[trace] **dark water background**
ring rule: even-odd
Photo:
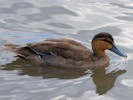
[[[133,62],[133,0],[22,0],[0,0],[0,100],[132,100],[133,96],[133,66],[132,68]],[[62,69],[59,68],[39,67],[29,62],[16,58],[14,53],[9,52],[4,49],[4,44],[9,43],[15,43],[20,45],[24,45],[29,42],[40,41],[49,38],[70,38],[78,40],[89,48],[91,48],[90,42],[94,35],[100,32],[109,32],[114,36],[116,44],[127,53],[128,57],[126,59],[118,56],[108,51],[107,52],[111,59],[111,64],[107,68],[93,71],[89,70],[84,72],[82,71]]]

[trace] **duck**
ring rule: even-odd
[[[110,60],[108,55],[107,55],[105,51],[108,50],[109,50],[115,53],[120,56],[125,57],[127,57],[127,54],[117,48],[114,42],[114,40],[111,34],[106,32],[101,32],[97,34],[96,34],[92,40],[91,42],[92,48],[92,50],[89,49],[79,42],[75,40],[62,38],[60,39],[47,39],[40,42],[27,43],[26,46],[21,47],[20,45],[12,44],[5,44],[7,50],[11,51],[17,54],[18,57],[22,58],[38,65],[45,66],[53,66],[65,68],[87,69],[92,68],[98,68],[104,66],[109,65]]]

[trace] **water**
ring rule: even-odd
[[[132,36],[133,31],[132,27],[133,21],[133,4],[132,0],[74,0],[35,0],[37,1],[29,0],[0,0],[0,65],[0,100],[132,100],[133,96],[133,79],[132,75],[133,66],[132,68],[133,60],[133,34]],[[49,38],[70,38],[78,40],[89,48],[91,47],[90,43],[93,36],[100,32],[109,32],[114,36],[117,46],[127,53],[128,58],[122,58],[108,51],[107,52],[111,59],[111,63],[107,68],[93,71],[89,70],[84,72],[82,71],[57,68],[45,67],[39,67],[31,63],[15,57],[14,58],[15,54],[4,50],[4,44],[9,43],[15,43],[20,45],[24,45],[30,42],[40,41]]]

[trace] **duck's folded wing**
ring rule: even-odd
[[[88,53],[88,49],[79,43],[74,41],[68,40],[70,41],[65,40],[67,41],[55,40],[48,40],[41,42],[37,43],[33,43],[26,45],[33,50],[41,55],[42,54],[49,54],[55,56],[60,56],[67,59],[81,60],[86,58],[88,54],[86,53]],[[74,43],[71,43],[72,42]]]

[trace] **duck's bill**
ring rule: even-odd
[[[127,57],[127,54],[118,49],[115,45],[110,49],[108,49],[115,53],[119,55],[119,56],[126,57]]]

